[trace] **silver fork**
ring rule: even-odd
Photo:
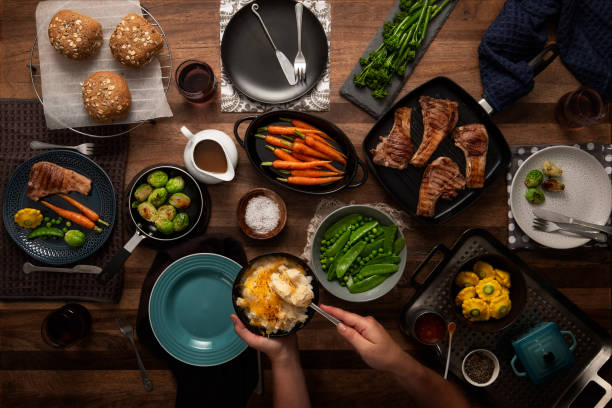
[[[78,145],[74,146],[60,145],[42,142],[40,141],[32,141],[30,144],[30,148],[34,150],[45,149],[66,149],[75,150],[85,155],[92,155],[94,148],[94,143],[85,143]]]
[[[296,20],[297,27],[298,45],[298,51],[294,61],[294,67],[295,75],[298,81],[305,81],[306,77],[306,61],[301,49],[302,20],[303,11],[303,7],[302,3],[298,2],[295,6]]]
[[[586,238],[594,240],[598,242],[606,243],[607,239],[605,234],[595,231],[589,231],[585,230],[578,226],[572,226],[572,225],[561,227],[555,223],[550,222],[541,218],[535,217],[532,224],[533,228],[537,230],[550,233],[560,231],[565,231],[577,234]]]
[[[145,390],[148,392],[152,391],[153,387],[152,381],[150,379],[147,374],[136,346],[133,335],[133,328],[129,322],[123,318],[118,318],[117,321],[119,325],[121,333],[129,339],[132,346],[136,355],[137,361],[139,367],[141,378],[142,378]]]

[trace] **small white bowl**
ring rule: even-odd
[[[463,376],[466,381],[472,385],[476,387],[486,387],[490,385],[498,378],[500,370],[500,365],[498,359],[495,354],[488,350],[484,349],[475,349],[468,353],[463,359],[461,368]],[[486,355],[491,358],[494,363],[494,369],[491,378],[485,383],[478,383],[474,381],[466,374],[465,369],[465,363],[468,357],[475,353],[481,353]]]

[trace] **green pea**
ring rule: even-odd
[[[71,227],[72,223],[70,221],[66,221],[66,225],[67,227]]]
[[[357,220],[361,221],[363,218],[360,214],[357,218]]]
[[[377,253],[383,253],[384,251],[384,249],[383,248],[379,248],[377,251],[379,252]]]
[[[329,262],[333,262],[334,261],[334,257],[330,257],[329,260]]]
[[[51,228],[53,224],[52,222],[47,222],[46,225],[46,227]]]
[[[48,216],[43,218],[44,222],[48,222],[50,220],[50,216],[49,218]]]
[[[63,227],[62,230],[64,233],[68,231],[68,228],[67,227]]]

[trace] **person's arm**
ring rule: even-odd
[[[271,362],[273,377],[273,395],[275,407],[310,408],[310,401],[303,372],[301,367],[297,342],[297,337],[295,334],[286,337],[270,338],[259,336],[249,331],[242,323],[235,314],[231,314],[231,318],[234,324],[234,328],[238,336],[250,346],[265,353],[269,358]]]
[[[338,333],[351,344],[370,367],[392,373],[420,407],[469,407],[470,405],[458,389],[432,370],[422,365],[409,355],[403,351],[382,326],[373,317],[363,317],[331,306],[321,305],[324,310],[343,321],[337,327]]]

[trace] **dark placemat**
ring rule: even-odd
[[[393,74],[393,78],[388,88],[388,94],[385,98],[379,99],[374,98],[371,94],[371,90],[367,87],[361,88],[356,87],[353,82],[353,77],[362,70],[359,61],[358,61],[340,89],[340,94],[347,99],[364,110],[375,118],[379,118],[392,104],[395,98],[439,31],[458,2],[453,0],[429,23],[426,35],[421,45],[417,50],[414,61],[407,65],[403,79]],[[366,58],[370,53],[379,47],[383,40],[382,34],[384,25],[381,22],[381,26],[368,46],[362,55],[362,58]],[[399,0],[392,9],[385,21],[391,21],[399,9]]]
[[[177,360],[164,350],[156,339],[151,327],[149,317],[149,299],[155,283],[163,271],[173,262],[185,256],[197,253],[215,253],[229,258],[243,266],[247,263],[246,255],[240,242],[231,237],[223,235],[203,235],[174,246],[164,248],[159,251],[143,283],[137,318],[137,332],[139,341],[167,362],[177,381],[176,407],[180,408],[205,407],[241,407],[246,405],[257,380],[257,359],[255,350],[249,347],[237,357],[226,363],[211,367],[195,367]],[[207,323],[204,315],[202,325]]]
[[[38,100],[0,99],[0,196],[4,196],[4,188],[11,175],[19,164],[43,151],[34,151],[29,148],[29,143],[33,140],[65,145],[76,145],[86,142],[93,142],[95,146],[94,156],[89,156],[105,170],[112,182],[115,189],[117,202],[117,214],[113,233],[103,247],[94,254],[78,263],[95,265],[103,267],[124,244],[122,233],[124,225],[122,214],[123,203],[124,175],[127,162],[128,136],[109,138],[88,138],[68,130],[50,130],[46,128],[43,108]],[[22,272],[24,261],[39,264],[20,250],[5,232],[0,237],[0,254],[3,264],[0,274],[0,300],[14,300],[53,299],[110,302],[119,302],[123,285],[123,274],[119,273],[106,285],[98,284],[95,275],[37,272],[27,275]],[[124,128],[120,126],[108,126],[103,128],[112,134]]]
[[[506,175],[508,202],[508,245],[510,249],[538,249],[544,247],[531,239],[518,225],[514,220],[512,212],[510,208],[510,193],[513,179],[520,166],[528,157],[542,149],[551,145],[530,145],[526,146],[511,146],[512,159]],[[612,182],[612,145],[607,145],[591,142],[582,144],[575,144],[571,146],[581,149],[594,156],[603,166]],[[582,246],[602,248],[612,247],[612,239],[608,239],[607,243],[599,243],[591,240]],[[607,221],[606,225],[612,225],[612,215]]]

